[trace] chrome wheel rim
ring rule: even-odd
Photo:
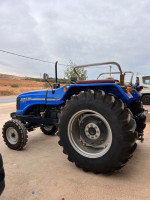
[[[18,140],[18,134],[16,130],[12,127],[9,127],[6,131],[6,136],[9,143],[15,145],[13,144],[17,144]]]
[[[96,158],[101,157],[107,153],[111,146],[112,142],[112,132],[109,124],[105,118],[99,113],[95,111],[91,110],[82,110],[77,112],[73,115],[69,121],[68,128],[68,137],[71,144],[74,149],[81,155],[88,158]]]

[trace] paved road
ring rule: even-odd
[[[0,97],[0,103],[11,103],[16,101],[16,97],[12,96],[14,97]]]

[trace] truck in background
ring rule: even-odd
[[[136,77],[136,84],[140,86],[143,86],[143,89],[141,91],[141,98],[144,105],[150,105],[150,76],[148,76],[144,75],[146,76],[138,75]]]

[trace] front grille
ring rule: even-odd
[[[20,97],[17,97],[16,104],[16,109],[19,110],[20,110]]]

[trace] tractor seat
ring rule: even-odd
[[[102,80],[82,80],[76,81],[76,84],[91,84],[94,83],[92,84],[97,83],[114,83],[117,81],[114,79],[104,79]]]

